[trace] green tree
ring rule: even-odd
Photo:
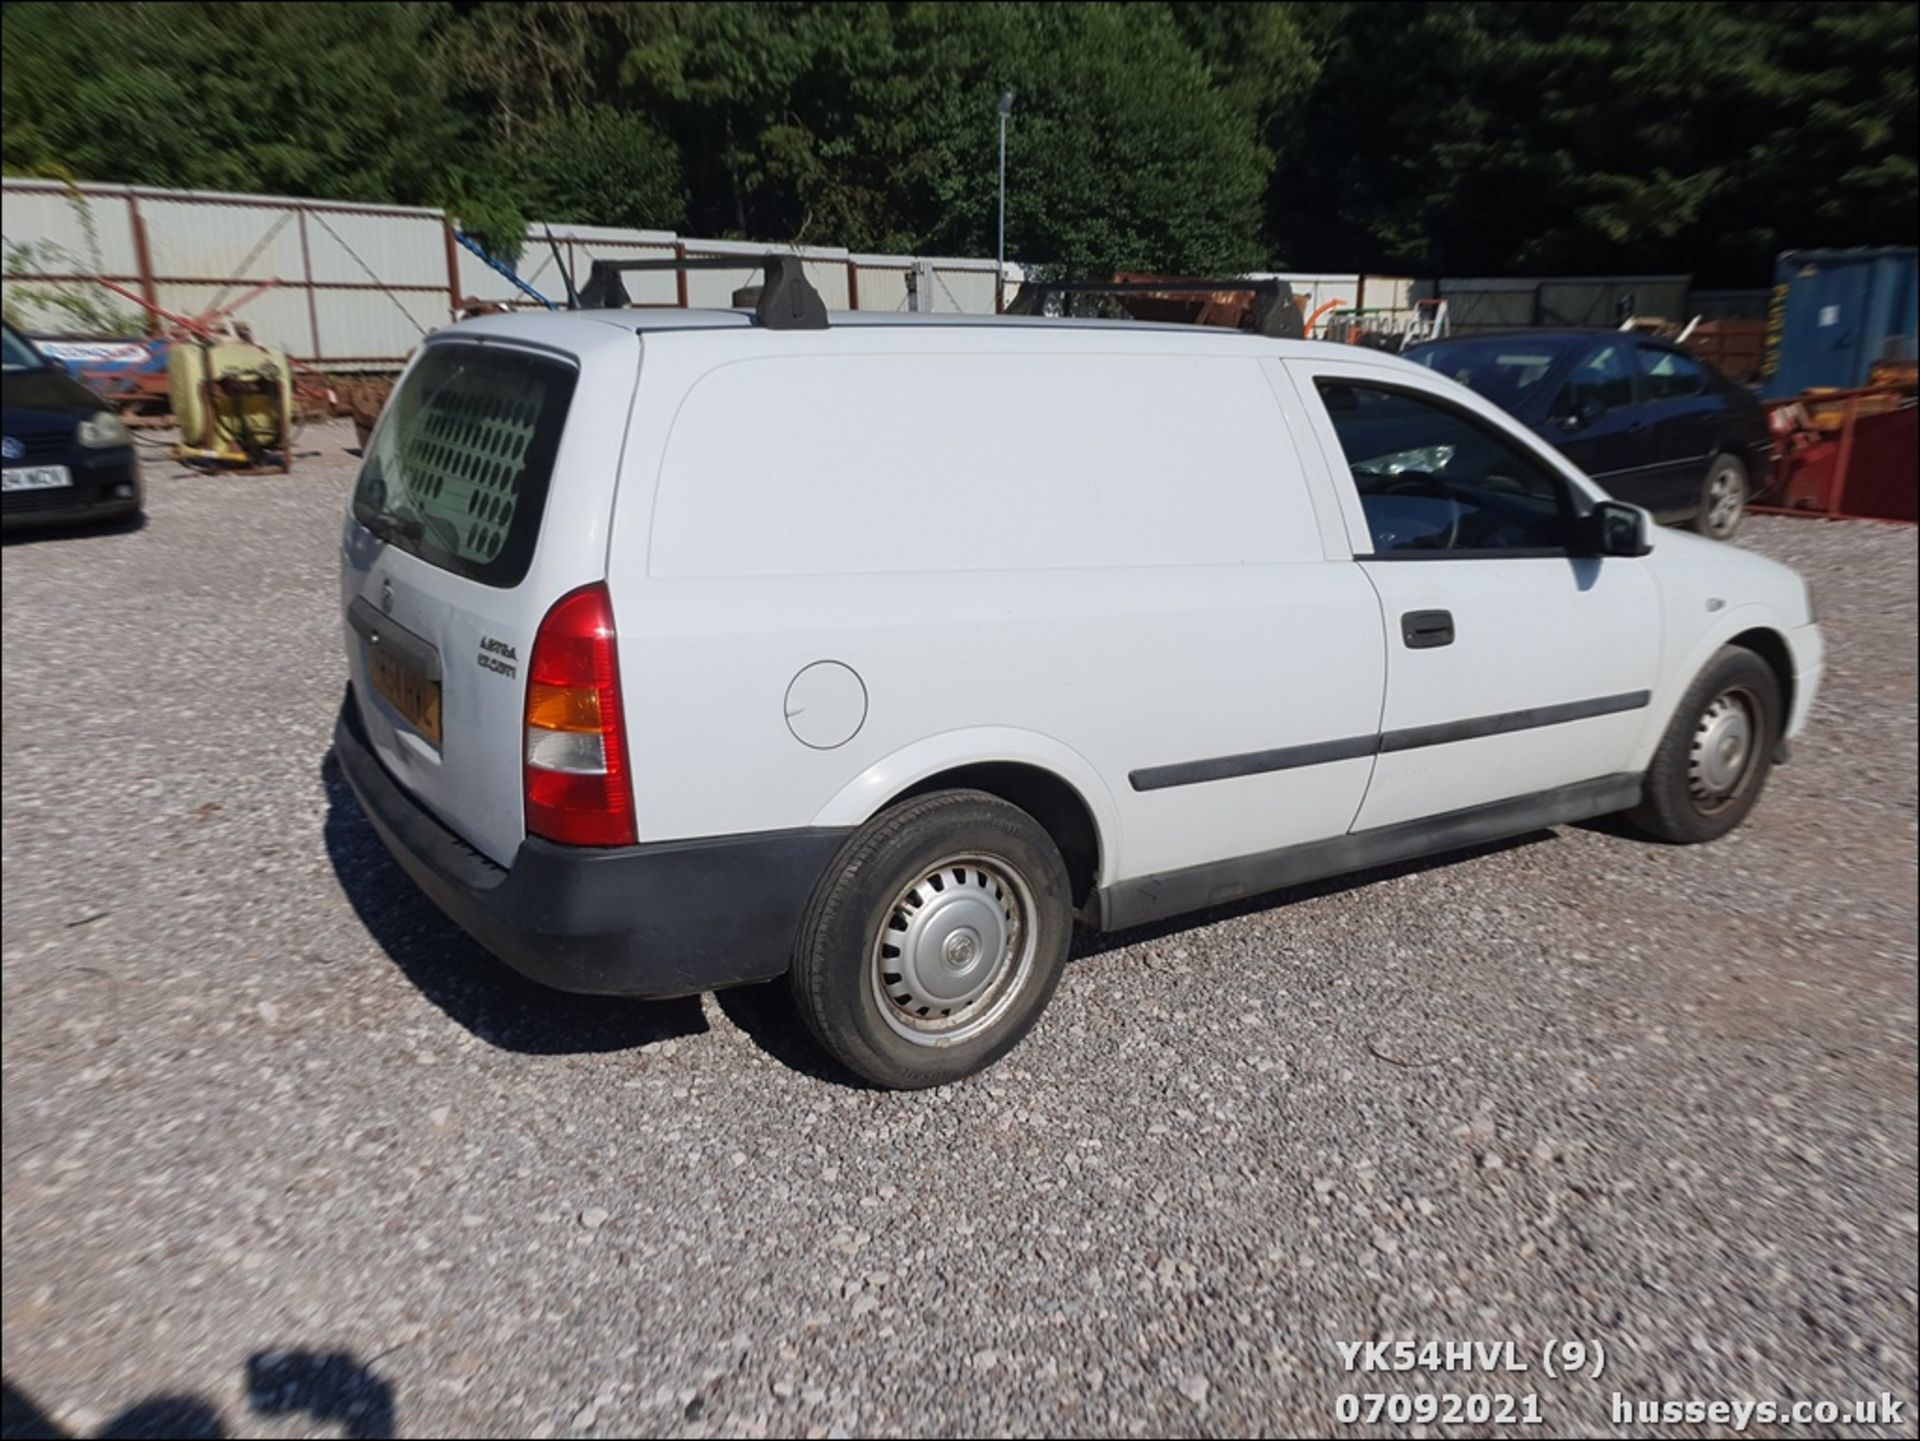
[[[432,199],[445,160],[462,142],[461,126],[422,59],[452,11],[438,4],[358,5],[248,3],[200,5],[14,3],[6,8],[0,76],[6,119],[0,155],[11,170],[63,169],[77,176],[170,186],[423,203]]]
[[[1118,268],[1205,271],[1287,261],[1300,268],[1431,273],[1684,270],[1712,283],[1763,284],[1780,248],[1916,241],[1915,0],[1701,0],[1685,5],[1562,0],[1036,3],[1029,0],[656,4],[417,0],[391,4],[15,3],[5,5],[1,157],[8,169],[151,184],[445,205],[494,249],[512,254],[531,215],[877,249],[989,253],[995,232],[996,96],[1013,89],[1007,231],[1013,258],[1076,273]]]
[[[431,52],[422,59],[472,140],[446,159],[435,195],[494,256],[518,258],[529,218],[601,224],[673,225],[681,213],[671,148],[642,115],[608,108],[603,97],[617,96],[620,65],[640,29],[637,17],[646,7],[598,0],[484,1],[459,8],[454,22],[440,28]],[[621,148],[630,141],[641,148],[631,156]]]
[[[836,239],[818,233],[816,206],[833,205],[835,141],[852,121],[850,100],[860,82],[886,70],[892,59],[889,12],[882,6],[862,4],[696,4],[642,6],[642,35],[627,57],[622,76],[640,102],[664,115],[688,158],[694,225],[722,234],[778,239]]]
[[[638,228],[675,229],[685,218],[686,198],[680,153],[671,139],[643,114],[597,104],[556,114],[527,135],[526,168],[531,181],[531,201],[540,219]]]
[[[1777,249],[1798,245],[1913,242],[1915,235],[1915,5],[1854,3],[1525,4],[1481,1],[1457,4],[1388,3],[1315,7],[1308,29],[1322,59],[1323,76],[1300,122],[1311,142],[1270,214],[1270,230],[1305,264],[1450,273],[1682,270],[1717,283],[1762,283]]]
[[[1016,95],[1009,131],[1008,232],[1010,257],[1080,276],[1130,268],[1210,272],[1247,267],[1265,259],[1258,215],[1270,160],[1245,114],[1213,86],[1207,67],[1162,5],[932,4],[908,6],[896,36],[903,63],[892,82],[895,120],[862,122],[861,148],[884,163],[893,210],[913,217],[919,247],[951,253],[987,253],[993,244],[996,200],[997,95],[1006,88]]]
[[[629,56],[624,76],[641,103],[662,106],[690,164],[690,224],[698,229],[853,246],[977,253],[990,249],[995,234],[997,97],[1008,86],[1019,96],[1010,136],[1009,242],[1012,254],[1080,273],[1130,267],[1209,270],[1260,259],[1259,201],[1270,162],[1259,141],[1260,111],[1292,81],[1245,85],[1237,99],[1216,88],[1211,71],[1165,5],[911,4],[899,7],[831,4],[651,6],[648,33]]]

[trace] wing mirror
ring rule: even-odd
[[[1584,392],[1577,398],[1571,411],[1561,416],[1558,421],[1562,429],[1571,432],[1581,430],[1599,420],[1606,413],[1606,406],[1599,397],[1591,392]]]
[[[1639,557],[1650,553],[1647,516],[1639,507],[1609,499],[1599,503],[1579,521],[1582,531],[1582,553],[1593,556]]]

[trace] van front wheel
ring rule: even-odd
[[[1684,695],[1643,779],[1643,800],[1628,816],[1632,824],[1654,838],[1676,844],[1695,844],[1721,838],[1741,823],[1756,802],[1768,778],[1782,726],[1782,701],[1779,684],[1767,663],[1751,650],[1727,645],[1717,652]]]
[[[798,937],[791,981],[798,1008],[817,1039],[834,1058],[871,1083],[894,1089],[924,1088],[957,1080],[991,1066],[1017,1044],[1043,1011],[1064,969],[1072,932],[1070,883],[1064,862],[1048,833],[1026,812],[982,791],[954,790],[916,797],[885,812],[854,833],[817,891]]]

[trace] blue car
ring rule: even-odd
[[[129,520],[142,514],[143,495],[132,434],[108,405],[8,325],[3,327],[4,371],[0,376],[0,526],[8,528],[100,520]]]
[[[1762,404],[1754,395],[1673,343],[1625,331],[1541,330],[1480,334],[1410,346],[1404,355],[1468,386],[1539,433],[1615,497],[1642,507],[1664,523],[1684,523],[1713,538],[1730,539],[1749,500],[1767,485],[1771,468],[1771,437]]]

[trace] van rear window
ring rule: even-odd
[[[383,539],[437,566],[489,585],[509,587],[524,577],[534,549],[556,452],[577,376],[561,362],[516,351],[460,342],[429,346],[389,401],[370,441],[352,503],[356,519]]]

